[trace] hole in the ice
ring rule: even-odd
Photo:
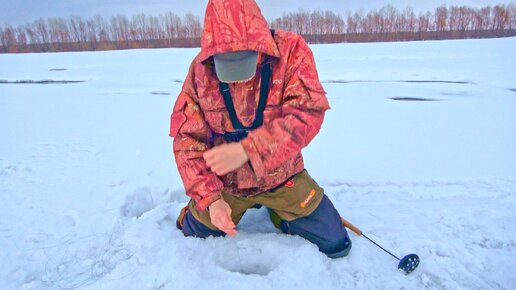
[[[329,79],[331,80],[322,80],[321,83],[347,84],[348,83],[385,83],[389,82],[406,83],[436,83],[457,84],[461,85],[464,84],[473,84],[473,83],[465,81],[458,81],[436,80],[333,80]]]
[[[266,276],[273,270],[271,266],[266,264],[264,263],[266,262],[260,263],[245,261],[236,262],[226,265],[222,265],[223,268],[231,272],[240,273],[246,275],[255,275]]]
[[[65,71],[68,69],[64,68],[51,68],[53,69],[49,69],[49,71]]]
[[[226,252],[220,253],[216,259],[221,268],[231,272],[247,275],[255,275],[266,276],[274,270],[277,265],[276,257],[270,256],[260,250],[244,248],[236,249],[230,253]]]
[[[172,95],[168,92],[162,91],[154,91],[156,92],[151,92],[152,95]]]
[[[442,101],[438,99],[423,98],[415,97],[392,97],[388,99],[399,101]]]
[[[0,84],[62,84],[77,83],[81,83],[86,81],[80,80],[18,80],[14,81],[0,80]]]
[[[455,91],[453,92],[442,92],[441,95],[448,96],[454,96],[463,97],[472,96],[472,93],[467,91]]]
[[[399,82],[414,83],[440,83],[457,84],[472,84],[471,82],[461,81],[456,81],[438,80],[405,80]]]

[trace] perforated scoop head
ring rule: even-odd
[[[407,274],[409,274],[417,268],[420,262],[418,255],[414,254],[410,254],[408,255],[407,255],[401,259],[398,265],[398,269],[404,270],[403,271]]]

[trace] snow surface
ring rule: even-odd
[[[239,225],[239,234],[234,238],[187,239],[174,227],[177,214],[187,201],[173,158],[168,130],[170,112],[196,49],[169,49],[40,54],[0,55],[0,118],[0,289],[414,289],[516,289],[516,79],[515,38],[424,42],[312,45],[320,74],[332,106],[320,133],[304,152],[307,169],[323,187],[342,215],[362,229],[365,234],[400,257],[415,252],[422,258],[419,268],[408,276],[397,270],[397,261],[361,237],[351,234],[353,249],[347,258],[329,260],[313,245],[299,237],[283,235],[270,224],[265,210],[250,210]],[[23,80],[85,81],[71,84],[7,84]],[[392,98],[415,98],[435,101],[397,101]]]

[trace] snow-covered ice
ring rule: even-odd
[[[309,173],[321,184],[342,215],[362,229],[371,238],[400,257],[415,252],[422,258],[418,270],[407,276],[395,268],[398,262],[363,238],[350,233],[354,246],[348,257],[331,261],[303,238],[283,235],[270,224],[265,209],[250,210],[239,225],[239,234],[234,238],[185,238],[174,226],[179,209],[188,201],[174,163],[168,129],[170,112],[196,49],[169,49],[39,54],[0,55],[0,289],[418,289],[516,289],[516,119],[516,38],[501,39],[322,45],[312,45],[322,82],[332,105],[319,136],[303,151]],[[13,84],[14,81],[84,81],[65,84]]]

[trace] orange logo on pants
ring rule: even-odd
[[[304,201],[300,203],[300,207],[303,208],[305,208],[307,205],[312,199],[315,195],[316,193],[315,189],[312,189],[308,196]]]

